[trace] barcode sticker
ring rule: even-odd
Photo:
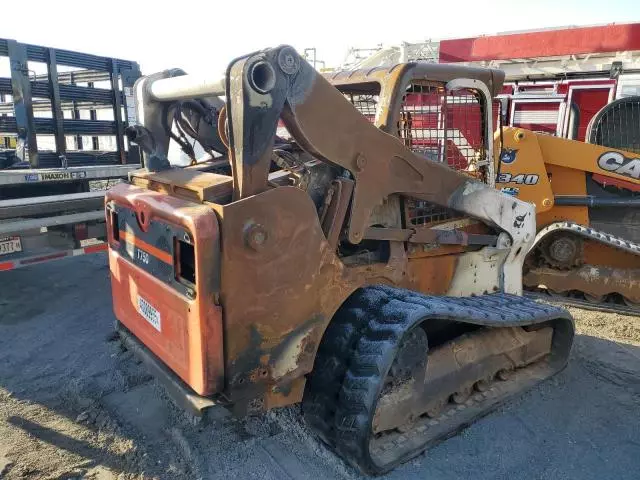
[[[137,297],[138,303],[138,310],[142,317],[146,319],[157,331],[161,331],[161,316],[159,311],[154,308],[151,304],[141,297],[139,296]]]

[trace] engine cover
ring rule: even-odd
[[[218,223],[215,214],[210,208],[160,193],[124,184],[111,188],[106,198],[109,253],[114,309],[117,319],[154,354],[199,395],[209,395],[221,391],[224,385],[223,367],[222,308],[216,304],[220,285],[220,253]]]

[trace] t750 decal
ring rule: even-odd
[[[640,158],[629,158],[618,152],[606,152],[599,157],[598,164],[601,169],[612,172],[635,179],[640,179]]]
[[[497,177],[497,183],[512,183],[528,185],[534,185],[538,183],[539,179],[539,175],[535,174],[528,174],[524,173],[520,174],[500,173]]]

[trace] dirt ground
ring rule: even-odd
[[[358,479],[358,474],[335,457],[311,436],[294,407],[242,421],[229,417],[224,410],[215,410],[213,419],[205,425],[178,411],[166,398],[162,390],[112,337],[113,317],[105,256],[96,254],[0,274],[0,478],[13,479],[253,479]],[[572,309],[579,331],[569,367],[559,375],[515,399],[460,434],[389,474],[388,479],[638,479],[640,467],[640,318]]]

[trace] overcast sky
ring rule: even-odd
[[[476,0],[416,1],[282,0],[278,1],[230,0],[154,0],[83,0],[11,0],[15,7],[13,15],[3,18],[0,36],[24,42],[134,60],[141,64],[144,74],[172,67],[180,67],[190,72],[221,72],[232,57],[270,46],[288,42],[300,51],[308,47],[317,47],[319,58],[331,65],[339,64],[349,47],[371,47],[380,43],[391,45],[403,41],[415,42],[427,39],[453,38],[509,31],[571,25],[585,25],[640,21],[640,0],[570,0],[486,1]]]

